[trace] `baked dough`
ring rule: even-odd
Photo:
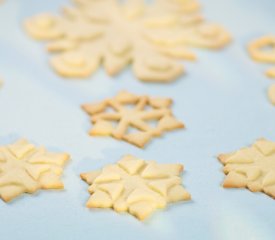
[[[117,212],[128,212],[141,220],[148,218],[155,210],[165,208],[168,202],[169,203],[188,200],[192,199],[190,195],[181,184],[182,181],[180,175],[183,170],[183,165],[179,164],[160,164],[154,161],[146,161],[127,154],[115,164],[105,166],[102,170],[89,172],[81,174],[81,178],[89,184],[89,191],[91,195],[86,205],[89,208],[112,208]]]
[[[248,50],[252,58],[257,61],[265,63],[275,63],[275,36],[264,36],[251,42],[248,47]],[[275,105],[275,88],[274,84],[269,88],[268,93],[268,97],[273,105]],[[271,78],[275,78],[275,66],[272,67],[266,71],[266,75]]]
[[[264,36],[253,41],[249,44],[248,49],[250,55],[254,60],[265,63],[275,63],[275,36],[270,35],[268,36]],[[272,78],[275,78],[275,67],[273,67],[266,71],[266,75]]]
[[[223,169],[226,176],[223,185],[226,188],[242,188],[246,187],[253,192],[263,192],[272,197],[275,198],[275,143],[264,139],[260,139],[255,142],[251,147],[243,148],[242,149],[232,153],[219,155],[218,158],[224,165]]]
[[[264,36],[251,42],[248,47],[248,50],[252,58],[257,61],[264,62],[275,63],[275,36]]]
[[[160,136],[162,133],[176,129],[184,128],[184,125],[172,115],[170,108],[172,100],[168,98],[154,98],[147,96],[139,96],[125,91],[123,91],[113,98],[105,100],[99,103],[84,104],[82,108],[90,115],[93,126],[90,132],[90,135],[95,136],[111,136],[117,139],[126,141],[139,147],[143,147],[154,137]]]
[[[272,104],[275,105],[275,84],[272,84],[269,89],[268,92],[268,96]]]
[[[41,189],[63,189],[63,184],[60,179],[65,164],[69,158],[69,155],[65,153],[55,153],[49,152],[43,147],[36,147],[26,140],[22,139],[10,145],[0,147],[0,197],[6,202],[8,202],[20,195],[24,193],[33,193]]]
[[[230,37],[223,27],[206,22],[201,15],[199,4],[193,0],[156,0],[151,4],[147,4],[142,0],[130,0],[122,3],[118,0],[77,0],[72,7],[64,7],[60,16],[56,16],[46,13],[29,18],[25,23],[25,29],[35,39],[48,41],[47,50],[54,53],[50,63],[54,70],[62,76],[70,78],[85,78],[92,75],[102,64],[108,74],[112,76],[118,74],[130,64],[135,75],[139,79],[146,82],[169,82],[175,80],[184,73],[184,68],[178,59],[195,60],[196,56],[189,48],[196,47],[214,49],[221,48],[229,43]]]
[[[275,66],[267,70],[266,75],[270,77],[271,78],[275,78]]]

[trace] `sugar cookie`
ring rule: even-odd
[[[225,165],[223,169],[226,176],[223,185],[226,188],[242,188],[246,187],[253,192],[263,192],[272,197],[275,198],[275,143],[264,139],[256,140],[256,143],[250,147],[244,148],[235,152],[227,154],[223,154],[219,155],[218,159]]]
[[[44,147],[36,147],[26,140],[22,139],[10,145],[0,147],[0,197],[6,202],[8,202],[20,195],[24,193],[33,193],[40,189],[63,189],[63,184],[60,179],[65,164],[69,158],[69,155],[64,153],[54,153],[48,152]]]
[[[126,141],[139,147],[143,147],[154,137],[159,136],[165,132],[168,131],[180,128],[184,128],[184,125],[172,115],[170,108],[172,100],[168,98],[154,98],[147,96],[138,96],[122,90],[115,98],[105,100],[99,103],[85,104],[81,107],[90,115],[93,126],[90,132],[90,135],[97,136],[111,136],[117,139]],[[134,132],[130,131],[134,129]]]
[[[248,46],[248,51],[251,57],[255,60],[260,62],[269,63],[275,63],[275,36],[264,36],[251,42]],[[268,97],[273,105],[275,105],[275,100],[274,85],[272,85],[269,89],[268,93]],[[275,67],[272,67],[266,71],[266,75],[271,78],[275,78]]]
[[[253,59],[258,61],[263,62],[275,63],[275,36],[265,36],[251,42],[248,47],[248,50],[250,54]]]
[[[190,200],[191,196],[182,185],[182,181],[180,176],[184,166],[180,164],[160,164],[154,161],[146,161],[127,154],[115,164],[105,166],[102,170],[89,172],[81,174],[81,178],[89,184],[89,191],[91,195],[86,205],[89,208],[112,208],[117,212],[127,212],[142,220],[148,218],[152,213],[158,209],[162,209],[166,207],[167,203],[171,203],[181,201]]]
[[[275,36],[264,36],[251,42],[248,46],[248,51],[250,55],[254,60],[265,63],[275,63]],[[266,74],[268,77],[275,78],[275,67],[273,67],[266,71]]]
[[[271,67],[273,68],[268,69],[266,73],[266,75],[270,77],[271,78],[275,78],[275,67]]]
[[[85,78],[91,75],[102,65],[110,76],[118,74],[131,64],[134,75],[139,79],[146,82],[170,82],[182,75],[185,71],[179,59],[196,60],[196,55],[188,48],[197,47],[215,49],[225,47],[230,41],[230,36],[223,28],[217,25],[206,23],[200,13],[199,3],[193,0],[156,0],[149,4],[142,0],[130,0],[122,3],[117,0],[109,0],[95,1],[77,0],[72,7],[64,7],[60,16],[45,13],[26,20],[25,29],[33,38],[48,41],[47,48],[49,52],[55,52],[50,64],[57,73],[65,77],[74,78]]]
[[[268,92],[268,96],[272,104],[275,105],[275,84],[272,84],[269,88]]]

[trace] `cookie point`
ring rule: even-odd
[[[86,181],[87,177],[87,173],[81,173],[80,176],[81,179],[85,181]]]

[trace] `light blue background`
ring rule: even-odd
[[[225,190],[220,185],[224,177],[221,164],[214,158],[219,153],[232,151],[253,143],[257,138],[264,137],[275,141],[275,108],[267,101],[266,92],[272,81],[264,76],[263,72],[268,66],[255,63],[248,58],[245,48],[248,41],[267,33],[275,33],[275,4],[273,0],[252,1],[248,0],[203,0],[204,14],[208,19],[219,22],[225,26],[234,36],[234,43],[222,52],[217,52],[198,50],[199,61],[195,63],[185,63],[187,74],[175,83],[167,85],[141,83],[134,78],[129,69],[113,80],[101,70],[88,80],[65,80],[57,76],[48,66],[48,55],[44,50],[43,45],[32,40],[23,31],[21,25],[25,18],[44,11],[57,11],[67,0],[51,0],[47,1],[27,0],[8,0],[0,6],[0,75],[6,81],[0,92],[0,144],[6,144],[20,137],[25,137],[37,144],[41,144],[52,150],[69,152],[73,158],[66,168],[64,176],[65,190],[61,192],[41,191],[33,196],[25,195],[8,204],[0,201],[0,240],[23,240],[27,239],[52,240],[112,239],[162,240],[167,239],[264,240],[275,239],[275,201],[263,194],[251,193],[246,190]],[[181,162],[185,165],[184,184],[193,197],[192,201],[171,206],[167,210],[157,212],[148,220],[143,223],[126,214],[120,215],[110,210],[89,210],[85,208],[85,203],[88,198],[87,185],[78,178],[80,172],[99,168],[108,163],[114,162],[127,152],[145,159],[154,159],[160,162]],[[87,117],[78,106],[82,103],[98,100],[115,95],[120,89],[126,89],[137,93],[173,97],[175,115],[186,123],[187,129],[166,134],[163,138],[154,140],[146,149],[142,150],[123,142],[119,142],[109,138],[91,138],[87,134],[90,125]]]

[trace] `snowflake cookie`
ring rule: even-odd
[[[269,63],[275,63],[275,36],[265,36],[251,42],[248,47],[248,50],[251,57],[255,60],[260,62]],[[268,70],[267,69],[266,75],[270,77],[274,77],[275,79],[275,67],[273,67]]]
[[[139,147],[143,147],[154,137],[159,136],[164,132],[180,128],[184,128],[184,125],[172,115],[170,108],[172,100],[168,98],[154,98],[146,96],[138,96],[125,91],[123,91],[113,98],[105,100],[99,103],[85,104],[81,107],[91,116],[91,120],[93,125],[89,135],[98,136],[111,136],[117,139],[126,141]]]
[[[159,164],[154,161],[147,161],[128,155],[126,155],[115,164],[105,166],[102,170],[89,172],[81,174],[81,178],[89,184],[89,191],[91,195],[87,203],[87,208],[112,208],[117,212],[128,212],[136,217],[140,220],[143,220],[148,217],[157,209],[162,209],[166,207],[167,203],[182,201],[191,199],[190,195],[184,188],[181,183],[182,182],[180,175],[183,170],[183,165],[179,164]]]
[[[130,0],[126,1],[112,0],[74,0],[74,6],[64,8],[59,16],[46,13],[32,17],[25,22],[25,30],[35,39],[48,41],[47,49],[54,54],[50,62],[54,70],[61,76],[75,78],[85,78],[91,76],[102,64],[109,75],[117,75],[130,64],[135,75],[138,79],[148,82],[170,82],[179,77],[184,71],[179,59],[193,60],[197,57],[189,48],[196,47],[215,49],[222,48],[230,42],[230,35],[219,25],[206,22],[200,14],[198,2],[191,0],[154,0],[150,4],[143,0]]]
[[[6,202],[10,201],[23,193],[33,193],[40,189],[63,189],[63,184],[60,179],[65,164],[69,158],[69,155],[64,153],[54,153],[48,152],[44,147],[36,147],[26,140],[22,139],[10,145],[0,147],[0,197]]]
[[[263,192],[272,197],[275,198],[275,143],[264,139],[260,139],[255,142],[251,147],[243,148],[242,149],[232,153],[219,155],[218,158],[224,165],[224,172],[226,175],[223,185],[226,188],[242,188],[246,187],[253,192]]]

